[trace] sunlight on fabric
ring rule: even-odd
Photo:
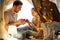
[[[31,10],[33,7],[32,3],[31,5],[27,0],[21,0],[23,3],[22,9],[21,10],[18,14],[18,19],[22,18],[25,19],[29,19],[31,22],[32,18]]]
[[[9,26],[8,30],[9,31],[4,34],[4,39],[7,40],[17,40],[17,38],[14,38],[13,35],[16,34],[17,34],[17,30],[16,26],[11,26],[13,25]],[[12,35],[9,35],[10,34]]]
[[[8,33],[14,35],[12,34],[17,34],[17,27],[16,26],[12,26],[10,25],[8,29]]]
[[[6,39],[4,40],[18,40],[12,36],[15,34],[17,34],[17,30],[16,26],[14,26],[10,25],[8,29],[8,33],[4,34],[4,36]],[[12,35],[9,35],[10,34]]]

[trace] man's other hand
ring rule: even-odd
[[[24,25],[26,23],[25,19],[19,19],[17,22],[18,25]]]

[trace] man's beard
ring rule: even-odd
[[[17,13],[19,12],[15,10],[16,14]]]

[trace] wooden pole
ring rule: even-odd
[[[4,36],[5,32],[4,25],[4,14],[5,6],[6,6],[16,0],[0,0],[0,40],[3,39],[5,40]]]
[[[0,40],[3,39],[3,8],[4,0],[0,0]]]

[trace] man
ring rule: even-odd
[[[8,30],[8,26],[11,25],[18,26],[22,24],[25,24],[25,20],[23,19],[19,19],[17,22],[17,13],[21,10],[22,6],[23,5],[21,1],[14,1],[13,6],[12,8],[4,12],[4,17],[5,29]]]
[[[12,28],[11,28],[11,30],[16,30],[13,28],[14,26],[17,26],[18,27],[18,26],[26,23],[26,20],[25,19],[20,19],[17,21],[17,14],[21,10],[22,6],[23,5],[21,1],[14,1],[13,6],[11,9],[9,9],[8,10],[4,12],[4,23],[5,23],[5,28],[8,31],[8,27],[10,27],[11,26]],[[15,33],[13,35],[14,38],[22,38],[22,36],[24,36],[25,35],[25,32],[22,32],[22,33],[18,34]],[[29,29],[29,27],[24,27],[24,28],[18,28],[21,29],[22,31],[26,29]],[[9,35],[12,35],[10,32]],[[19,30],[19,32],[21,31]],[[11,26],[11,25],[13,25]],[[28,20],[27,20],[28,21]],[[12,27],[13,26],[13,27]],[[18,31],[18,30],[17,30]]]

